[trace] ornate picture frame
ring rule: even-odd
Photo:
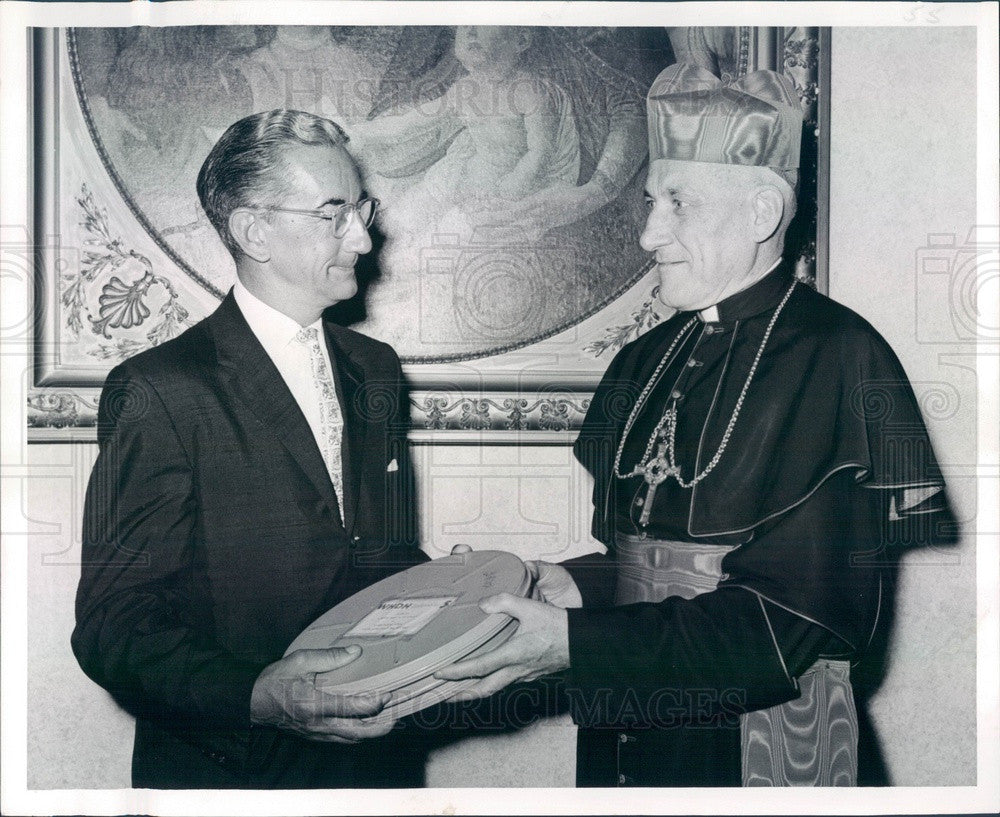
[[[386,221],[367,272],[373,281],[359,298],[336,306],[334,318],[395,345],[411,384],[413,440],[448,442],[482,433],[489,442],[524,439],[565,445],[583,418],[592,390],[616,351],[670,313],[656,298],[656,277],[637,243],[645,153],[611,150],[609,134],[637,128],[645,87],[658,70],[678,58],[699,62],[727,81],[761,67],[790,75],[799,90],[806,119],[799,212],[790,235],[800,277],[826,290],[828,77],[825,31],[817,28],[739,28],[532,30],[513,41],[527,85],[548,115],[542,122],[564,162],[555,177],[530,181],[500,204],[477,197],[477,190],[507,182],[487,175],[503,162],[516,163],[519,121],[508,116],[488,119],[482,144],[472,135],[483,112],[467,94],[459,125],[440,115],[450,97],[463,101],[461,52],[452,26],[409,30],[405,43],[386,28],[291,27],[300,40],[322,34],[323,64],[347,64],[353,37],[384,45],[379,67],[366,67],[346,90],[321,72],[293,77],[281,58],[283,27],[190,27],[180,30],[35,29],[32,37],[35,273],[34,369],[28,395],[29,440],[93,439],[100,386],[113,364],[175,335],[215,309],[234,273],[221,271],[225,254],[197,205],[190,176],[224,125],[240,115],[231,100],[243,95],[244,105],[326,105],[359,113],[348,128],[367,182],[387,201]],[[469,226],[466,216],[478,208],[506,215]],[[410,123],[399,113],[409,102],[426,113]],[[596,94],[606,102],[588,111],[586,100]],[[149,73],[154,59],[174,69]],[[351,97],[362,88],[370,92],[360,104]],[[435,229],[412,238],[431,220]],[[427,202],[445,202],[437,212]]]

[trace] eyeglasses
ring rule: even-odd
[[[334,237],[343,238],[349,229],[352,215],[356,214],[363,227],[367,230],[373,222],[376,214],[380,208],[380,201],[375,198],[365,198],[353,203],[349,202],[344,204],[317,209],[302,209],[268,206],[257,208],[262,210],[305,215],[331,222]]]

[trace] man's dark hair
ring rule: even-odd
[[[282,151],[291,145],[308,145],[344,147],[349,138],[338,125],[329,120],[310,113],[295,110],[277,109],[251,115],[236,122],[228,128],[209,153],[198,174],[197,191],[201,204],[209,219],[233,257],[239,259],[243,252],[229,230],[229,217],[236,208],[258,206],[270,203],[288,192]]]

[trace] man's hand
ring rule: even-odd
[[[525,565],[533,577],[535,590],[539,593],[543,602],[563,608],[578,608],[583,606],[582,596],[570,573],[564,568],[559,565],[542,561],[526,561]]]
[[[496,649],[481,656],[456,663],[435,673],[435,677],[446,680],[481,679],[477,684],[455,696],[454,700],[470,700],[488,696],[516,681],[530,681],[569,667],[568,625],[566,612],[561,608],[503,593],[484,600],[479,606],[486,613],[504,612],[520,621],[518,629],[509,640]]]
[[[372,694],[347,696],[323,692],[323,675],[353,662],[362,653],[359,646],[342,648],[298,650],[265,668],[253,686],[251,704],[251,718],[254,723],[271,725],[311,740],[341,743],[356,743],[363,739],[383,736],[392,730],[394,723],[373,723],[365,721],[365,717],[377,714],[389,701],[390,695],[377,696]]]

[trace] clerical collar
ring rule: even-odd
[[[746,289],[732,295],[712,306],[699,311],[698,315],[704,323],[730,322],[745,319],[772,309],[780,302],[788,288],[790,275],[788,266],[780,258],[768,273],[760,280]]]

